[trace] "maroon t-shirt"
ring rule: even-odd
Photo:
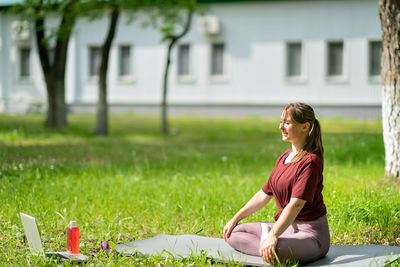
[[[277,221],[285,206],[289,203],[291,198],[297,198],[307,201],[302,209],[297,216],[295,220],[309,221],[314,220],[326,214],[326,208],[324,203],[322,194],[323,184],[323,164],[320,158],[315,154],[308,154],[302,158],[299,162],[292,164],[293,163],[284,164],[286,158],[292,150],[290,149],[282,154],[278,159],[274,168],[268,180],[262,188],[262,189],[266,194],[274,196],[279,212],[273,217]]]

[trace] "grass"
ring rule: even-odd
[[[113,115],[110,119],[110,135],[106,137],[95,136],[93,115],[73,114],[69,116],[70,127],[60,130],[49,130],[44,127],[42,115],[26,115],[22,116],[0,115],[0,249],[0,265],[48,265],[53,263],[43,258],[30,255],[24,240],[23,230],[18,213],[24,212],[37,217],[45,249],[49,251],[65,250],[66,228],[70,220],[77,220],[80,227],[81,252],[92,257],[91,265],[194,265],[198,266],[216,264],[204,257],[191,258],[183,261],[171,258],[166,260],[156,257],[150,259],[125,257],[106,253],[95,253],[102,241],[110,240],[119,243],[151,237],[158,234],[192,234],[200,231],[199,235],[221,237],[224,225],[266,181],[275,164],[276,158],[290,146],[279,140],[278,119],[247,118],[235,119],[176,117],[171,118],[172,135],[164,137],[159,132],[159,122],[157,117],[126,114]],[[332,244],[372,244],[400,245],[400,181],[384,179],[384,152],[380,121],[356,121],[322,120],[325,155],[324,184],[324,197],[328,210]],[[271,203],[258,212],[244,221],[271,221],[276,210],[275,203]]]

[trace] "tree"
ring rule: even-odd
[[[65,76],[68,46],[69,40],[74,27],[79,8],[78,6],[80,2],[77,0],[66,0],[62,1],[52,0],[26,0],[21,4],[16,6],[14,11],[33,22],[35,39],[46,86],[47,98],[48,105],[46,119],[46,126],[53,128],[63,127],[67,125],[67,113],[65,99]],[[57,27],[53,30],[47,30],[45,18],[51,14],[60,15],[60,21]],[[54,58],[51,60],[49,55],[51,50],[50,43],[54,43]]]
[[[162,90],[161,113],[161,132],[166,135],[169,131],[168,123],[167,106],[168,82],[169,69],[171,61],[171,53],[178,40],[182,38],[189,31],[191,24],[193,13],[196,11],[197,7],[196,1],[192,0],[170,0],[166,1],[160,0],[162,1],[154,1],[156,9],[155,15],[158,26],[162,35],[162,42],[168,42],[166,61],[163,80]],[[181,28],[181,32],[177,33],[179,28]],[[184,15],[186,11],[186,20]]]
[[[107,92],[107,75],[109,56],[111,45],[115,35],[118,20],[120,12],[119,6],[114,3],[111,8],[110,21],[109,29],[105,40],[102,46],[101,51],[101,59],[99,69],[99,86],[98,90],[99,92],[97,106],[96,133],[99,134],[108,135],[108,115]]]
[[[122,10],[125,11],[131,15],[136,11],[143,10],[150,5],[151,1],[129,0],[116,0],[112,1],[104,0],[94,0],[85,2],[86,8],[89,12],[91,19],[102,18],[105,12],[110,11],[110,22],[107,34],[101,49],[101,56],[99,68],[98,93],[98,97],[96,117],[96,127],[95,131],[97,134],[106,135],[108,134],[108,116],[107,85],[107,76],[109,57],[111,46],[115,36],[118,22]]]
[[[391,177],[400,178],[400,48],[400,1],[396,0],[379,0],[379,13],[381,22],[382,38],[381,78],[383,87],[382,92],[382,113],[383,135],[385,150],[385,169],[386,175]]]
[[[115,35],[118,20],[121,10],[131,13],[139,11],[143,11],[160,22],[161,24],[160,28],[163,36],[162,41],[169,41],[163,85],[162,112],[162,133],[168,133],[166,95],[167,97],[167,85],[171,51],[176,42],[186,34],[190,27],[192,15],[196,6],[194,0],[151,0],[147,1],[121,0],[108,1],[100,0],[94,0],[88,5],[91,5],[91,10],[96,10],[111,9],[110,22],[108,33],[101,49],[101,59],[99,69],[99,96],[97,106],[96,133],[106,135],[108,132],[108,115],[107,92],[107,73],[110,48]],[[187,10],[187,19],[181,34],[175,34],[175,28],[182,25],[181,13],[183,9]],[[93,11],[98,16],[99,12]]]
[[[180,34],[174,35],[173,34],[164,36],[164,39],[168,40],[167,56],[166,61],[163,80],[163,90],[162,94],[161,113],[161,129],[162,133],[167,134],[169,131],[167,113],[167,99],[168,85],[168,81],[169,69],[171,61],[171,52],[177,41],[183,37],[188,31],[190,27],[192,18],[193,12],[189,7],[187,13],[187,19],[186,24],[184,28]]]

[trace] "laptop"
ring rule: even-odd
[[[66,251],[64,252],[44,252],[37,223],[35,218],[29,215],[20,212],[20,215],[22,222],[26,238],[27,238],[28,246],[33,254],[37,254],[44,253],[46,256],[59,258],[62,261],[68,261],[81,262],[88,261],[88,256],[81,254],[74,254]]]

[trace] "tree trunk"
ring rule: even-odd
[[[51,128],[57,128],[67,126],[66,108],[65,99],[65,92],[64,81],[59,81],[52,77],[46,77],[46,83],[48,99],[48,108],[46,118],[46,125]],[[51,74],[46,74],[46,76],[51,76]]]
[[[163,87],[162,99],[161,106],[161,123],[162,127],[161,128],[161,132],[164,134],[168,134],[169,130],[167,114],[167,102],[168,82],[168,76],[171,59],[170,57],[172,49],[176,40],[174,39],[172,40],[171,40],[168,46],[166,64],[164,72]]]
[[[169,130],[168,121],[167,108],[168,81],[169,69],[171,61],[171,52],[176,42],[186,34],[190,28],[193,11],[189,9],[188,11],[188,15],[184,29],[181,34],[177,35],[170,36],[169,38],[170,42],[168,46],[166,64],[164,73],[163,86],[162,98],[161,107],[161,132],[164,134],[168,134]]]
[[[97,113],[96,128],[95,133],[102,135],[108,135],[108,115],[107,92],[107,72],[108,68],[109,54],[112,42],[114,38],[115,34],[120,11],[119,11],[118,7],[114,7],[111,13],[110,20],[110,24],[107,36],[101,50],[101,62],[99,68],[99,96],[97,106]]]
[[[49,59],[47,43],[45,42],[46,36],[45,19],[44,15],[35,17],[35,29],[36,41],[41,65],[46,84],[48,106],[46,118],[46,125],[51,128],[57,128],[67,126],[67,113],[65,101],[65,74],[69,39],[75,23],[76,15],[72,10],[77,2],[77,0],[70,0],[63,10],[61,21],[58,27],[57,33],[54,60],[52,64]],[[41,6],[37,6],[36,10],[39,15],[42,11],[40,10]]]
[[[383,88],[382,91],[382,113],[383,135],[385,150],[385,171],[387,176],[398,178],[400,177],[400,15],[400,1],[388,0],[379,0],[379,13],[381,22],[382,36],[382,55],[381,64],[382,68],[381,75]]]

